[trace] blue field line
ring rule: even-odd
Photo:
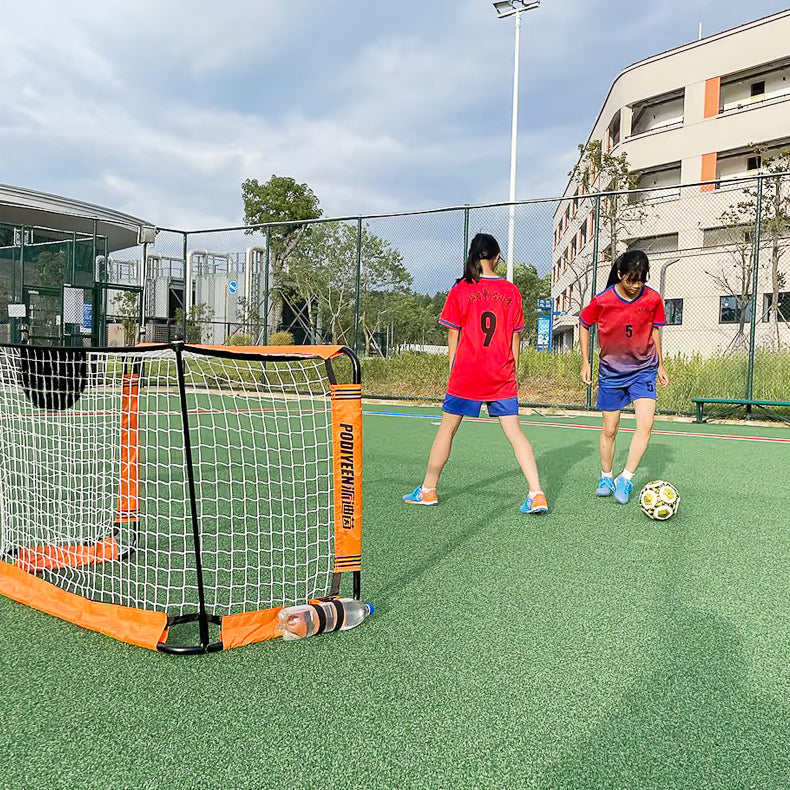
[[[720,434],[703,432],[659,430],[654,428],[651,433],[661,435],[695,437],[701,438],[776,443],[790,443],[790,438]],[[601,430],[601,425],[572,424],[557,422],[548,422],[534,421],[521,419],[519,424],[537,427],[551,427],[578,430]],[[371,411],[363,410],[363,415],[435,420],[440,419],[441,415]],[[464,420],[470,420],[476,422],[497,423],[499,419],[488,417],[464,417]],[[620,426],[619,431],[634,433],[635,428]]]

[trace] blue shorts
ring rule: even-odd
[[[443,403],[442,410],[450,414],[473,417],[479,417],[481,406],[486,403],[488,414],[492,417],[518,415],[518,399],[514,397],[485,402],[463,398],[446,393]]]
[[[605,381],[599,380],[599,387],[597,397],[597,408],[603,411],[618,411],[638,399],[646,398],[656,400],[656,381],[657,375],[655,370],[649,370],[635,376],[627,386],[615,386],[607,385]]]

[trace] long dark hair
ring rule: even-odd
[[[469,284],[479,282],[482,272],[481,259],[485,259],[490,260],[496,257],[500,252],[500,248],[498,243],[492,235],[484,233],[478,233],[472,239],[464,268],[463,276],[457,279],[457,283],[464,279]]]
[[[620,281],[620,278],[629,275],[642,282],[646,282],[649,274],[649,263],[647,254],[640,250],[631,250],[625,252],[618,256],[612,265],[606,287],[608,288]]]

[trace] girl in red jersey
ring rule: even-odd
[[[496,274],[495,268],[500,258],[500,247],[492,235],[480,233],[472,239],[463,275],[450,290],[439,321],[448,328],[448,341],[450,374],[443,406],[443,417],[432,447],[423,483],[402,499],[409,504],[434,505],[438,503],[436,488],[443,468],[449,457],[454,436],[464,416],[478,417],[483,403],[487,405],[488,415],[497,417],[514,451],[528,484],[528,494],[520,510],[524,513],[542,513],[548,510],[545,496],[541,489],[534,453],[519,424],[516,373],[518,362],[520,334],[524,327],[521,294],[516,286]]]
[[[603,427],[600,441],[601,475],[596,492],[599,497],[613,495],[619,504],[627,504],[633,487],[633,476],[648,445],[653,425],[656,402],[656,379],[665,387],[669,382],[663,363],[659,329],[665,322],[663,300],[659,294],[645,285],[649,271],[648,257],[643,251],[636,250],[623,253],[613,263],[606,289],[595,297],[580,314],[581,378],[587,385],[592,383],[589,349],[589,326],[598,323],[600,347],[598,407],[603,413]],[[623,472],[615,480],[611,474],[621,409],[631,403],[635,406],[636,426]]]

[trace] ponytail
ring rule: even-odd
[[[491,260],[500,253],[500,248],[498,243],[492,235],[483,233],[479,233],[474,236],[471,242],[462,277],[456,280],[457,283],[463,280],[470,284],[479,282],[482,272],[481,259]]]

